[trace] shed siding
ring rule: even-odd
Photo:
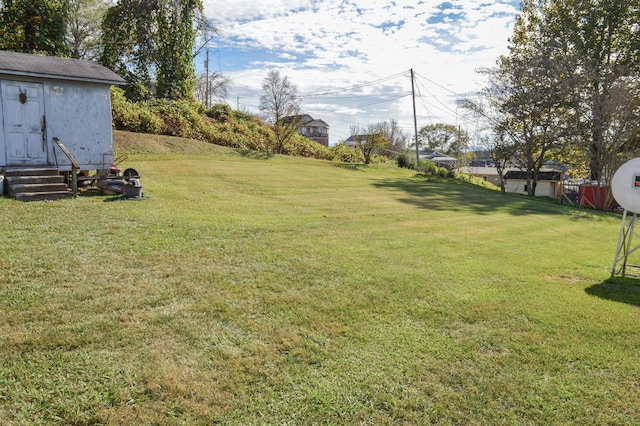
[[[1,91],[0,93],[0,167],[4,167],[7,163],[5,150],[4,131],[4,115],[3,106],[1,98]],[[4,195],[4,181],[0,185],[0,195]],[[1,79],[0,82],[1,84]]]
[[[50,156],[61,170],[70,170],[71,165],[68,159],[53,142],[54,137],[60,139],[77,161],[82,169],[101,169],[108,168],[113,161],[112,136],[112,122],[109,86],[100,84],[54,81],[45,85],[45,101],[47,105],[47,137],[49,142]]]
[[[46,138],[48,163],[57,166],[62,171],[71,171],[70,161],[53,141],[54,137],[58,137],[74,157],[82,169],[88,170],[108,168],[113,161],[112,132],[112,121],[110,97],[110,85],[106,84],[63,80],[44,80],[36,78],[27,78],[16,79],[4,76],[3,81],[23,81],[29,84],[36,82],[42,83],[44,90],[44,113],[46,121],[45,140]],[[7,165],[6,145],[4,128],[0,127],[0,168]],[[0,100],[0,117],[7,117],[9,105],[5,105]],[[4,120],[0,120],[0,126],[3,126]]]
[[[556,196],[556,182],[551,181],[537,181],[535,196],[555,198]],[[526,180],[512,179],[507,179],[505,187],[506,192],[522,194],[527,195],[526,186]]]

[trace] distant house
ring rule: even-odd
[[[437,165],[435,166],[446,168],[453,170],[457,168],[457,158],[453,157],[447,155],[434,150],[424,150],[419,152],[420,159],[425,159],[431,161]]]
[[[538,173],[538,178],[534,196],[545,197],[549,197],[555,199],[561,195],[562,191],[563,173],[559,171],[542,171]],[[513,193],[526,194],[528,193],[526,173],[525,171],[517,170],[509,170],[504,174],[505,184],[505,191]]]
[[[358,148],[358,143],[366,143],[367,140],[370,135],[362,134],[364,135],[352,135],[347,139],[344,141],[344,145],[348,147],[354,148]]]
[[[486,163],[472,163],[470,166],[462,167],[460,171],[465,174],[477,177],[482,179],[487,182],[491,183],[499,187],[500,187],[500,180],[498,172],[496,167],[484,165]]]
[[[329,125],[322,120],[314,118],[308,114],[286,117],[284,120],[286,124],[294,120],[300,123],[300,127],[298,131],[299,134],[322,145],[327,146],[329,145]]]

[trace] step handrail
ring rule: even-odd
[[[54,142],[57,144],[69,160],[72,166],[72,185],[73,197],[76,198],[78,190],[77,179],[77,172],[80,168],[77,162],[73,156],[64,145],[58,137],[53,137]]]

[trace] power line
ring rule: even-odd
[[[405,75],[407,71],[402,71],[404,72],[399,73],[372,81],[359,84],[347,87],[323,92],[315,93],[310,92],[301,94],[300,97],[316,97],[333,95],[338,94],[344,92],[349,92],[361,88],[377,84],[397,78]]]

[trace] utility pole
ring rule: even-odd
[[[414,72],[412,67],[410,71],[411,73],[411,78],[412,94],[413,106],[414,128],[415,134],[416,156],[417,164],[416,162],[416,167],[418,167],[420,162],[419,149],[418,132],[417,128],[416,107],[415,99],[414,76]]]

